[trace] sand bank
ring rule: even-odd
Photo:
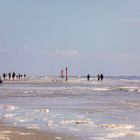
[[[3,80],[3,84],[47,84],[51,83],[49,84],[54,83],[65,83],[66,81],[65,80],[57,79],[50,79],[46,80],[42,79],[44,80],[40,79],[31,79],[27,80]]]
[[[66,136],[61,134],[49,132],[40,132],[36,130],[28,129],[14,127],[8,126],[0,125],[0,140],[78,140],[78,138],[74,138],[73,136]]]

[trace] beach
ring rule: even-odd
[[[6,84],[43,84],[43,83],[45,84],[50,83],[48,84],[53,83],[51,84],[58,83],[64,83],[65,82],[66,84],[66,81],[61,79],[24,79],[22,80],[4,80],[3,83]]]
[[[60,79],[60,77],[52,77],[35,77],[27,79],[21,80],[7,80],[3,81],[3,85],[0,86],[0,123],[1,121],[0,130],[0,139],[3,140],[9,139],[12,140],[20,139],[39,140],[45,139],[50,140],[60,139],[69,140],[113,140],[111,139],[120,140],[133,140],[131,139],[139,140],[140,136],[140,118],[137,116],[140,116],[140,93],[140,82],[139,77],[106,77],[102,82],[93,77],[88,81],[87,81],[86,77],[69,77],[69,79],[66,83],[65,79]]]
[[[20,128],[18,127],[6,126],[0,125],[0,140],[79,140],[76,137],[70,136],[67,135],[67,136],[61,134],[49,132],[43,132],[31,129]]]

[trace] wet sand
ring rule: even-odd
[[[66,81],[65,80],[57,79],[48,79],[44,80],[40,79],[41,80],[32,79],[28,79],[30,80],[3,80],[3,84],[41,84],[45,83],[43,84],[47,83],[45,84],[50,83],[66,83]]]
[[[0,125],[0,140],[77,140],[79,139],[75,137],[71,135],[71,136],[59,133],[51,132],[43,132],[39,130],[33,129],[23,128],[12,126],[8,126],[2,123]],[[63,83],[66,81],[62,80],[59,80],[55,79],[57,80],[52,79],[42,80],[38,79],[40,80],[32,79],[29,79],[25,80],[3,80],[3,84],[38,84],[55,83]]]
[[[28,129],[21,128],[8,126],[0,125],[0,140],[78,140],[78,139],[71,136],[66,136],[62,134],[55,133],[49,132],[40,132],[36,130]]]

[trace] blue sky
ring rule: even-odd
[[[70,75],[85,75],[88,73],[95,75],[102,72],[106,75],[140,75],[140,38],[139,40],[140,32],[140,0],[0,0],[0,65],[1,63],[0,73],[13,71],[26,73],[32,75],[47,75],[49,74],[58,75],[61,69],[68,66]]]

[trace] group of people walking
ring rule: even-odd
[[[3,82],[3,80],[19,80],[23,78],[26,78],[26,74],[17,74],[14,72],[12,73],[3,73],[2,77],[1,75],[0,78],[0,84],[4,83]]]
[[[3,73],[2,77],[0,77],[1,81],[2,79],[5,80],[13,80],[17,79],[20,80],[22,78],[26,78],[26,74],[17,74],[14,72],[12,73]]]
[[[103,74],[98,74],[97,77],[98,81],[102,80],[100,81],[102,81],[104,77],[104,75]]]
[[[103,74],[98,74],[97,77],[98,81],[101,81],[99,80],[103,81],[104,77],[104,75]],[[91,77],[88,73],[87,78],[88,82],[89,81]]]

